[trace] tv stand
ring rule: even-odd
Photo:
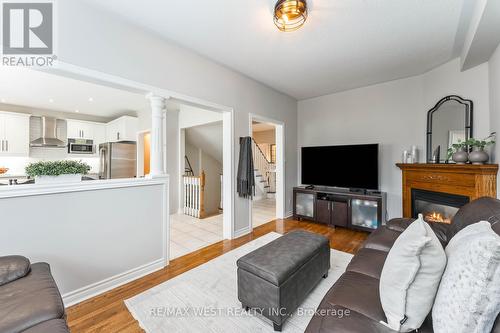
[[[355,193],[366,194],[367,192],[367,190],[366,189],[354,188],[350,188],[349,190],[350,192]]]
[[[336,226],[367,231],[371,231],[375,230],[386,222],[386,193],[378,191],[371,191],[356,189],[346,189],[322,187],[295,187],[293,197],[294,218],[300,220],[308,220],[334,227]]]

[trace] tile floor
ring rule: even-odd
[[[170,259],[174,259],[215,243],[223,240],[223,216],[222,214],[203,219],[199,219],[182,214],[174,214],[170,216],[171,231],[170,248]],[[253,202],[253,227],[259,226],[275,219],[275,199],[263,199]]]
[[[212,244],[223,240],[223,216],[222,214],[203,219],[199,219],[181,214],[174,214],[170,216],[171,233],[170,252],[170,259],[174,259]]]

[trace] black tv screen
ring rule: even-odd
[[[366,144],[364,145],[326,146],[310,147],[302,147],[301,159],[302,163],[301,173],[302,177],[302,184],[309,185],[349,188],[379,190],[378,163],[378,144]]]

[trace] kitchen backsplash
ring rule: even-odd
[[[92,167],[90,172],[95,174],[99,172],[99,158],[97,157],[76,156],[68,154],[66,150],[61,149],[33,148],[30,151],[30,157],[0,157],[0,167],[4,167],[9,168],[8,175],[20,176],[25,174],[25,167],[30,163],[40,161],[71,160],[83,161]]]

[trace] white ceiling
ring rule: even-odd
[[[462,12],[463,3],[470,0],[309,0],[309,17],[305,25],[297,31],[285,34],[277,30],[272,19],[273,0],[256,1],[214,0],[143,0],[139,3],[133,0],[84,0],[114,13],[133,23],[231,68],[298,99],[304,99],[423,73],[457,56],[456,40],[467,21],[469,6]]]
[[[0,103],[38,109],[51,110],[59,112],[73,113],[77,119],[79,115],[87,115],[108,118],[113,118],[127,114],[132,115],[149,110],[149,103],[144,94],[140,94],[96,84],[38,71],[16,67],[0,66]]]

